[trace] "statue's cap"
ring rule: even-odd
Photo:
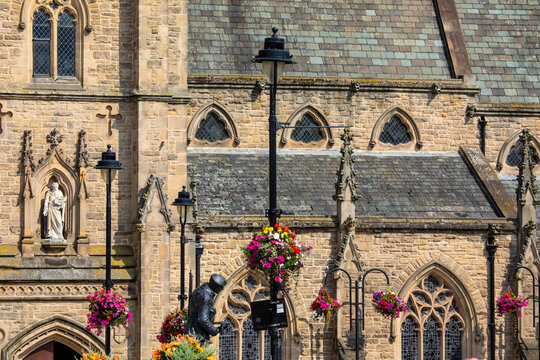
[[[217,293],[221,291],[227,285],[227,281],[222,275],[218,274],[212,274],[210,280],[209,285],[212,290]]]

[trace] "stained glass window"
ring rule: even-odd
[[[522,161],[523,157],[523,144],[520,140],[513,146],[512,146],[507,156],[506,161],[507,165],[508,165],[512,167],[518,167]],[[537,164],[538,158],[537,160],[538,155],[534,149],[535,148],[531,147],[532,159],[533,164]]]
[[[50,58],[51,28],[50,17],[42,8],[34,15],[32,32],[33,42],[33,72],[34,76],[50,76]]]
[[[434,316],[430,316],[427,320],[424,325],[423,340],[423,360],[440,360],[440,326]]]
[[[75,28],[74,17],[66,10],[60,15],[58,20],[57,41],[58,76],[75,76]]]
[[[401,343],[402,355],[402,360],[418,360],[418,345],[419,347],[418,338],[418,326],[410,315],[402,323]]]
[[[460,313],[460,309],[454,293],[445,283],[443,279],[434,275],[429,275],[420,281],[409,296],[407,302],[408,313],[401,326],[401,346],[402,360],[437,360],[441,358],[441,354],[445,353],[445,359],[450,360],[462,359],[462,340],[465,329],[463,317]],[[422,352],[418,351],[422,344]]]
[[[384,126],[379,136],[379,141],[393,145],[405,144],[412,141],[412,137],[410,133],[406,124],[404,124],[400,117],[394,114],[390,119]]]
[[[446,325],[445,338],[445,360],[462,360],[461,352],[462,334],[463,328],[462,324],[458,321],[456,317],[452,317]]]
[[[322,128],[318,128],[319,125],[315,120],[311,114],[307,113],[302,116],[302,118],[294,125],[299,127],[295,128],[291,135],[291,139],[298,142],[308,143],[315,142],[319,142],[325,138]],[[308,126],[313,128],[306,128],[303,126]]]
[[[242,341],[242,360],[259,360],[259,334],[253,329],[253,325],[252,321],[249,316],[243,324]]]
[[[222,141],[230,137],[226,129],[226,125],[224,121],[214,112],[210,112],[204,119],[202,119],[196,132],[195,138],[200,140],[210,142]]]
[[[234,326],[230,319],[228,318],[224,320],[222,331],[219,336],[219,360],[236,360],[236,348],[237,338],[236,333],[234,330]]]

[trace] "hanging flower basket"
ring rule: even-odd
[[[172,341],[161,345],[159,349],[155,350],[152,356],[152,360],[216,360],[212,355],[215,351],[212,348],[198,343],[197,339],[188,335],[178,335],[175,341]]]
[[[408,310],[402,298],[398,297],[394,292],[390,291],[381,291],[373,294],[372,302],[375,309],[378,312],[386,318],[399,318],[400,313]]]
[[[178,335],[183,334],[184,330],[184,325],[187,320],[188,316],[188,309],[186,308],[184,309],[176,309],[169,313],[163,322],[161,327],[160,334],[156,336],[160,343],[166,343],[176,339]]]
[[[305,247],[300,244],[296,239],[296,235],[286,226],[277,224],[273,227],[263,227],[262,232],[256,233],[251,241],[246,247],[242,247],[241,250],[246,257],[248,263],[251,268],[258,269],[264,273],[270,283],[276,283],[286,285],[291,277],[297,277],[301,268],[304,266],[303,260],[312,248],[311,246]]]
[[[122,325],[128,325],[129,322],[132,322],[132,315],[129,311],[125,299],[121,296],[112,290],[106,291],[103,289],[93,295],[87,296],[87,300],[90,302],[89,307],[90,312],[87,316],[88,322],[86,329],[89,332],[93,330],[99,336],[107,326],[115,327]]]
[[[311,310],[313,310],[312,318],[316,320],[321,320],[325,319],[328,323],[332,316],[336,315],[341,306],[337,299],[334,299],[330,297],[327,291],[321,290],[316,298],[311,305]]]
[[[507,292],[500,297],[496,302],[498,316],[502,316],[505,313],[517,313],[518,317],[522,317],[521,310],[522,307],[526,307],[529,303],[523,299],[521,295],[519,296],[514,295],[512,292]]]

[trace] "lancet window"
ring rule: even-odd
[[[412,136],[407,125],[403,122],[399,116],[393,115],[390,119],[384,126],[379,136],[379,140],[383,143],[394,145],[404,144],[408,143],[412,141]]]
[[[207,114],[205,118],[200,121],[199,126],[195,134],[195,138],[199,140],[204,141],[211,143],[228,139],[230,136],[227,130],[227,126],[224,120],[216,113],[216,112],[212,111]]]
[[[49,78],[70,77],[75,77],[77,70],[76,64],[77,38],[77,15],[75,9],[62,2],[52,1],[48,5],[44,5],[36,9],[33,15],[32,22],[32,52],[33,78]]]
[[[305,113],[301,118],[295,125],[296,128],[293,131],[291,135],[291,139],[298,142],[302,142],[306,144],[311,143],[318,142],[324,140],[325,136],[323,130],[319,128],[320,124],[316,121],[310,113]]]

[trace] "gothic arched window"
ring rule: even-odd
[[[437,360],[441,358],[441,354],[445,354],[444,358],[448,360],[461,359],[463,351],[463,342],[465,327],[465,321],[460,312],[455,294],[445,283],[442,279],[433,275],[429,275],[420,281],[409,296],[407,303],[408,310],[401,325],[401,360]]]
[[[302,142],[306,144],[321,141],[325,139],[324,133],[322,129],[317,126],[321,125],[317,122],[316,122],[312,115],[306,112],[302,117],[295,125],[296,128],[293,131],[291,135],[291,139],[298,142]]]
[[[505,142],[502,146],[497,159],[496,170],[502,173],[516,174],[523,157],[523,144],[520,138],[523,132],[523,128],[513,133]],[[536,137],[531,132],[532,138],[531,136],[530,147],[533,165],[537,165],[540,161],[540,143]],[[536,166],[534,168],[534,173],[537,174],[540,168],[540,167]]]
[[[76,60],[77,52],[77,15],[75,9],[69,5],[69,1],[60,3],[54,1],[45,7],[41,7],[35,10],[32,21],[32,52],[33,74],[33,78],[51,78],[55,79],[60,77],[67,78],[75,77],[77,72]]]
[[[283,130],[281,136],[281,145],[293,148],[316,147],[331,147],[335,142],[331,129],[327,120],[321,111],[310,105],[303,105],[292,113],[286,122],[287,126]]]
[[[408,143],[412,141],[412,137],[409,130],[408,125],[404,124],[400,117],[394,114],[390,119],[384,126],[379,136],[379,140],[383,143],[394,145],[404,144]]]
[[[225,298],[222,305],[218,307],[217,315],[223,322],[223,330],[220,334],[217,342],[218,346],[217,352],[219,356],[218,360],[270,360],[271,356],[270,351],[270,337],[267,331],[255,331],[252,322],[250,310],[250,302],[269,299],[270,292],[268,286],[252,275],[248,275],[233,286],[227,294],[224,294]]]
[[[373,128],[370,139],[369,146],[369,150],[417,150],[422,147],[422,143],[419,130],[415,122],[407,112],[398,107],[392,107],[383,113],[376,122]]]
[[[230,136],[227,131],[227,125],[213,110],[207,114],[205,118],[200,121],[199,126],[195,134],[195,138],[199,140],[204,141],[211,143],[224,140],[230,138]]]

